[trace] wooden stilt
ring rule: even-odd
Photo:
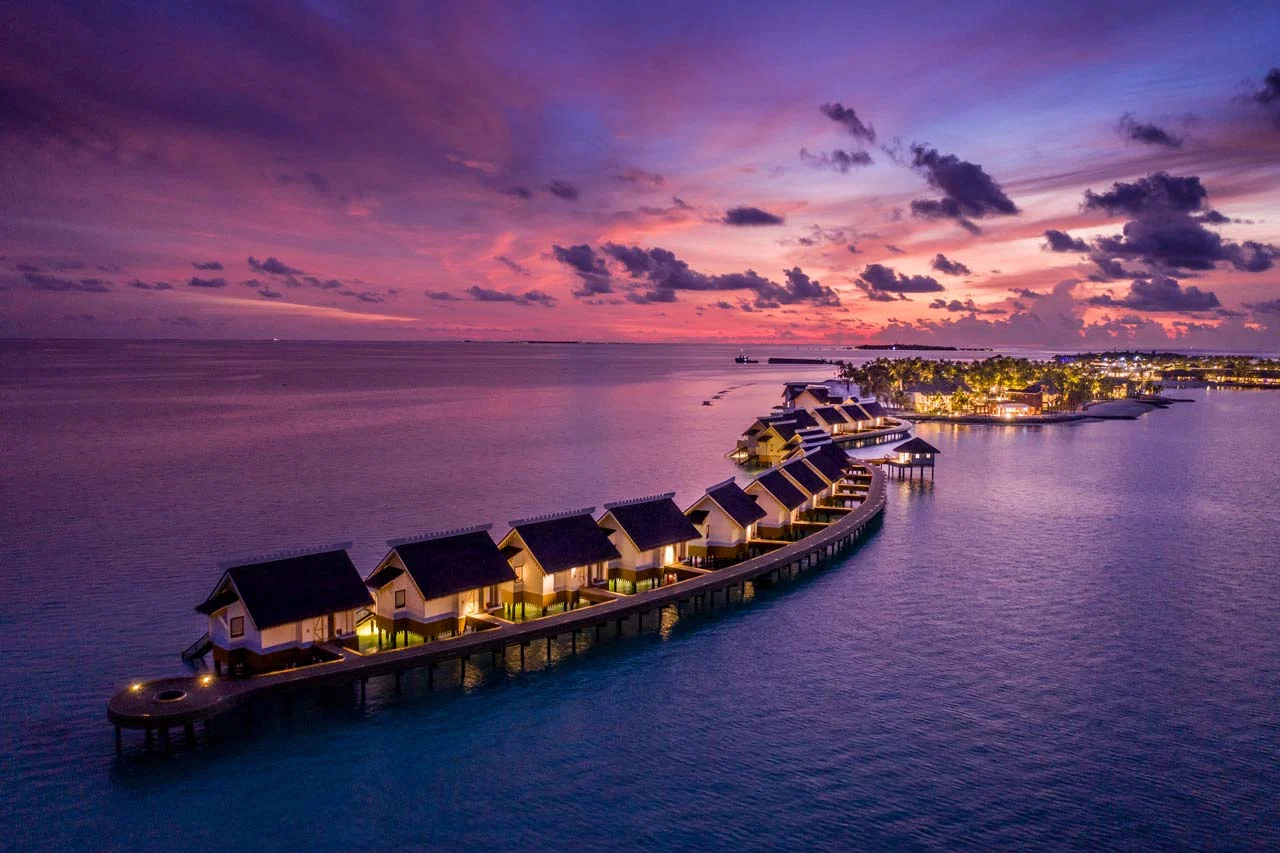
[[[163,754],[168,754],[170,747],[170,730],[168,726],[161,727],[161,749]]]
[[[463,655],[460,659],[460,685],[465,684],[466,672],[466,668],[469,657]]]
[[[525,664],[527,643],[521,641],[519,650],[520,668],[522,672],[525,670]]]
[[[433,689],[434,673],[436,667],[435,663],[430,663],[427,668],[427,689],[429,690]]]
[[[549,664],[552,656],[552,637],[547,635],[546,640],[546,659]]]
[[[189,747],[194,745],[195,741],[195,736],[194,723],[189,722],[184,725],[184,730],[185,742]]]
[[[402,673],[400,670],[396,670],[394,674],[394,689],[396,695],[400,695],[402,691]]]
[[[116,754],[118,755],[122,754],[122,731],[120,725],[114,725],[114,741]]]

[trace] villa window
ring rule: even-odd
[[[403,588],[395,591],[394,600],[394,606],[398,609],[406,606],[406,592]]]
[[[244,632],[244,616],[239,616],[230,618],[230,638],[238,638],[243,636]]]

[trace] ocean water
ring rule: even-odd
[[[0,343],[0,786],[1,848],[348,849],[479,846],[506,849],[690,848],[1255,849],[1280,847],[1280,581],[1273,445],[1280,393],[1182,390],[1190,402],[1131,421],[1025,428],[921,426],[917,432],[942,450],[935,483],[892,483],[884,524],[860,550],[820,572],[709,616],[665,620],[662,629],[517,673],[472,666],[466,685],[427,692],[420,676],[408,677],[403,697],[374,681],[364,710],[341,690],[262,710],[249,730],[228,719],[215,742],[148,757],[133,734],[118,761],[103,708],[109,695],[134,678],[183,671],[177,652],[204,629],[192,608],[216,581],[222,558],[351,538],[358,567],[372,567],[393,535],[510,518],[673,490],[682,504],[735,470],[723,456],[746,423],[777,401],[781,380],[826,377],[826,367],[733,366],[733,349],[711,346],[231,344]]]

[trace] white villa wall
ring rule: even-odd
[[[766,517],[756,523],[772,527],[781,527],[790,524],[792,520],[791,511],[776,498],[762,485],[757,482],[753,482],[744,491],[757,497],[757,505],[768,513]]]

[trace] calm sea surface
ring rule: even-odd
[[[222,558],[351,539],[358,567],[371,568],[394,535],[513,518],[672,490],[683,504],[735,470],[723,457],[747,422],[777,401],[782,379],[827,378],[826,367],[734,367],[727,347],[124,343],[0,343],[0,848],[126,849],[661,848],[1275,849],[1280,846],[1280,551],[1276,502],[1280,392],[1184,391],[1196,401],[1130,421],[1037,428],[919,428],[942,452],[935,484],[892,484],[883,528],[843,563],[732,609],[676,622],[526,675],[468,671],[468,686],[432,692],[414,675],[399,700],[374,681],[363,713],[342,690],[262,714],[251,731],[166,757],[141,755],[136,733],[117,762],[103,706],[130,679],[183,671],[177,652],[204,630],[193,608],[215,583]]]

